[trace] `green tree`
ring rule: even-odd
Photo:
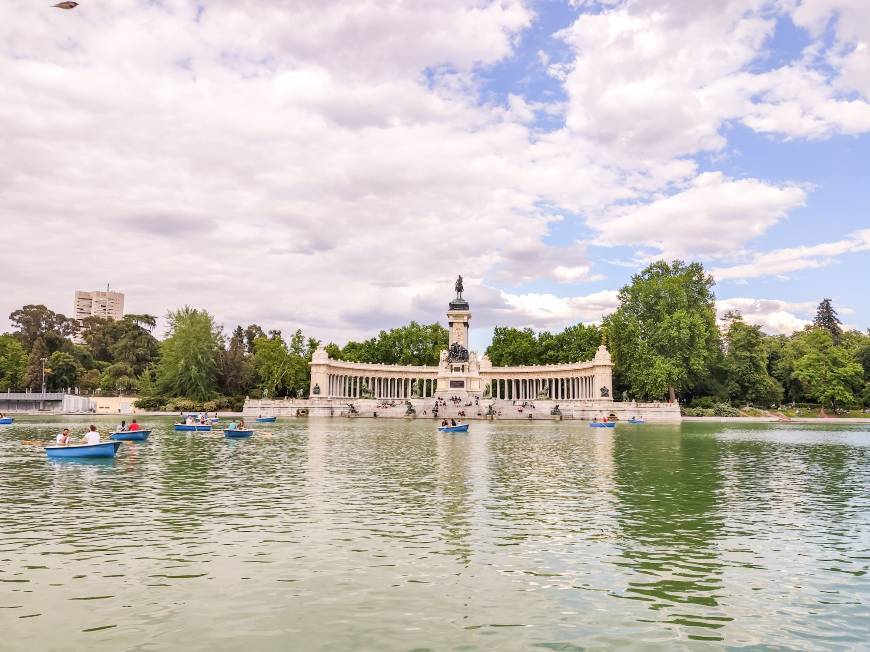
[[[43,377],[43,360],[47,361],[50,354],[43,338],[38,336],[32,347],[27,362],[24,379],[25,386],[33,391],[37,391],[41,389]]]
[[[727,320],[728,324],[725,336],[726,352],[724,361],[727,380],[727,389],[731,400],[766,406],[780,402],[783,396],[782,386],[768,373],[768,353],[765,343],[766,336],[761,332],[761,327],[744,324],[741,315],[737,314]]]
[[[254,344],[257,339],[267,336],[264,331],[258,324],[250,324],[244,331],[244,335],[246,347],[246,351],[249,355],[254,353]]]
[[[156,319],[149,315],[126,315],[122,320],[114,320],[97,317],[89,317],[83,320],[80,334],[96,361],[111,363],[124,363],[133,369],[134,376],[140,374],[147,366],[155,361],[159,352],[159,344],[151,332],[156,324]]]
[[[84,393],[89,394],[94,392],[101,386],[101,375],[99,370],[95,368],[86,371],[78,378],[78,388]]]
[[[73,319],[69,319],[62,314],[53,311],[41,304],[35,305],[29,304],[9,314],[9,319],[13,326],[17,330],[16,334],[27,352],[30,352],[38,339],[42,338],[43,343],[50,352],[60,349],[65,339],[75,334],[78,328],[78,323]]]
[[[239,325],[233,332],[227,348],[220,351],[220,386],[222,393],[230,396],[243,394],[254,382],[252,364],[246,351],[245,332]]]
[[[436,323],[425,326],[413,321],[408,325],[387,331],[380,331],[377,337],[361,342],[348,342],[337,358],[348,361],[374,363],[408,365],[437,365],[439,361],[440,351],[446,348],[449,342],[448,330]],[[313,352],[309,344],[309,350]]]
[[[835,408],[839,406],[854,404],[856,400],[855,391],[861,392],[863,382],[863,370],[860,364],[850,357],[847,351],[843,347],[835,345],[832,334],[824,328],[813,328],[803,337],[804,352],[794,364],[794,376],[807,386],[807,395],[824,405]]]
[[[138,383],[136,372],[133,366],[125,362],[117,362],[106,367],[101,376],[100,388],[104,393],[129,392],[133,390],[137,387]]]
[[[486,354],[495,366],[508,366],[540,364],[542,356],[537,338],[534,332],[531,328],[520,329],[508,327],[495,327],[491,344],[487,349]]]
[[[286,394],[291,366],[291,355],[283,339],[279,336],[274,335],[270,337],[260,337],[254,343],[254,349],[253,362],[258,381],[258,386],[265,396],[272,398],[281,395]]]
[[[657,399],[667,395],[673,400],[677,392],[693,386],[707,373],[719,354],[719,333],[716,325],[712,277],[706,274],[700,262],[688,264],[677,260],[669,264],[664,261],[655,262],[633,277],[631,282],[619,291],[619,308],[605,320],[606,335],[618,372],[634,396],[646,399]]]
[[[23,387],[28,358],[24,347],[19,340],[9,333],[0,335],[0,391],[6,391],[12,389],[18,389]]]
[[[49,356],[46,362],[46,383],[49,390],[54,391],[59,391],[76,387],[78,377],[82,370],[78,362],[74,356],[69,353],[61,351],[56,351]]]
[[[838,317],[837,313],[834,309],[830,298],[825,298],[819,303],[814,321],[814,326],[827,330],[831,335],[835,344],[839,344],[840,336],[842,335],[841,322]]]
[[[187,307],[169,312],[167,318],[169,324],[168,335],[159,348],[161,356],[157,368],[156,386],[161,395],[169,398],[182,397],[201,402],[211,399],[216,393],[218,376],[218,354],[221,343],[220,329],[215,325],[213,317],[209,313]]]

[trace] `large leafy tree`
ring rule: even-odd
[[[380,331],[377,337],[361,342],[348,342],[337,357],[348,361],[374,363],[408,365],[437,365],[439,361],[440,351],[446,348],[449,342],[449,335],[447,329],[437,323],[425,325],[413,321],[408,325],[388,331]]]
[[[41,304],[29,304],[9,314],[9,320],[16,331],[15,335],[19,338],[26,351],[31,352],[38,339],[42,339],[43,344],[49,353],[59,350],[70,344],[67,338],[75,334],[78,328],[78,322],[53,311]]]
[[[492,342],[486,353],[495,366],[553,364],[584,361],[592,358],[601,342],[601,332],[597,326],[591,325],[577,324],[555,334],[545,331],[536,335],[531,328],[520,329],[505,327],[495,327]]]
[[[807,395],[825,406],[835,407],[856,403],[856,393],[862,390],[864,372],[862,366],[852,358],[844,347],[835,345],[832,334],[824,328],[814,328],[803,335],[801,344],[803,352],[794,363],[794,376],[805,385]]]
[[[729,320],[725,336],[726,350],[724,362],[727,378],[727,387],[730,398],[735,401],[748,402],[760,405],[767,405],[780,402],[783,396],[782,386],[768,373],[768,352],[765,342],[766,337],[761,331],[760,326],[746,325],[739,314],[734,314]]]
[[[838,317],[836,310],[834,309],[830,298],[825,298],[820,302],[813,322],[815,326],[827,330],[831,335],[834,343],[838,344],[842,333],[841,322]]]
[[[23,387],[24,379],[28,358],[24,347],[18,339],[8,333],[0,335],[0,392]]]
[[[42,337],[38,337],[34,342],[29,354],[24,379],[25,386],[35,391],[41,389],[43,377],[43,362],[47,360],[50,354],[49,350]]]
[[[159,352],[159,344],[152,334],[157,319],[149,315],[126,315],[122,320],[114,320],[97,317],[89,317],[83,320],[80,336],[90,350],[95,360],[114,364],[123,363],[133,369],[133,375],[139,375],[147,366],[155,361]]]
[[[520,329],[508,327],[495,327],[491,344],[487,349],[486,354],[495,366],[509,366],[539,364],[541,356],[539,343],[534,332],[531,328]]]
[[[232,333],[227,347],[220,352],[220,385],[222,393],[230,396],[243,394],[253,383],[253,370],[251,361],[246,349],[245,332],[240,325]]]
[[[678,392],[695,384],[706,374],[719,353],[719,333],[716,325],[712,277],[706,274],[700,262],[688,264],[677,260],[670,263],[663,261],[655,262],[633,277],[631,282],[619,291],[619,308],[605,320],[607,339],[620,374],[634,396],[646,399],[658,399],[667,395],[672,401]]]
[[[167,397],[183,397],[202,402],[210,399],[216,394],[218,385],[218,354],[221,347],[221,337],[220,330],[210,313],[187,307],[168,313],[167,320],[169,325],[167,338],[162,342],[160,349],[161,356],[157,369],[156,385],[160,394]]]
[[[291,355],[284,340],[276,334],[269,337],[260,337],[254,343],[254,349],[253,362],[257,377],[259,388],[264,396],[273,397],[286,394],[288,386],[291,367]]]
[[[62,351],[56,351],[49,356],[46,362],[46,382],[49,390],[60,391],[70,388],[76,387],[79,376],[83,371],[76,358],[72,354]]]

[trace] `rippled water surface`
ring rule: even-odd
[[[168,419],[145,419],[155,432],[146,444],[124,444],[114,462],[49,462],[40,447],[25,443],[51,437],[63,423],[83,430],[84,421],[31,419],[0,430],[0,648],[38,650],[281,650],[285,649],[472,650],[765,646],[801,649],[856,649],[870,641],[870,438],[866,427],[689,423],[681,426],[619,426],[611,433],[577,424],[473,423],[469,435],[437,434],[431,423],[378,420],[284,420],[249,440],[227,441],[217,433],[173,433]]]

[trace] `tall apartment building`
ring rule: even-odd
[[[118,320],[124,317],[124,293],[108,291],[89,292],[81,291],[75,291],[75,300],[74,313],[75,319],[81,320],[87,317],[94,316]]]

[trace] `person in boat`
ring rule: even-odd
[[[92,445],[100,443],[100,434],[97,430],[95,425],[89,425],[89,431],[82,436],[82,441],[87,445]]]
[[[125,420],[122,420],[118,428],[117,432],[124,432],[128,430],[128,428]]]
[[[443,427],[447,427],[449,425],[447,420],[443,418],[441,426]]]
[[[597,417],[593,417],[593,422],[598,422],[598,417],[596,416]]]
[[[195,421],[193,416],[192,415],[188,415],[185,421],[186,425],[195,425]]]
[[[246,429],[246,425],[244,420],[245,419],[241,418],[237,426],[239,430],[244,430]]]
[[[68,428],[64,428],[62,432],[56,436],[56,441],[57,445],[66,446],[70,444],[70,432]]]
[[[238,429],[238,425],[235,420],[236,419],[232,419],[228,425],[227,428],[229,430],[234,430]]]
[[[451,419],[451,426],[456,426],[457,424],[456,420],[452,418]]]
[[[132,432],[137,431],[141,429],[141,426],[138,424],[136,419],[133,419],[130,424],[127,430]]]

